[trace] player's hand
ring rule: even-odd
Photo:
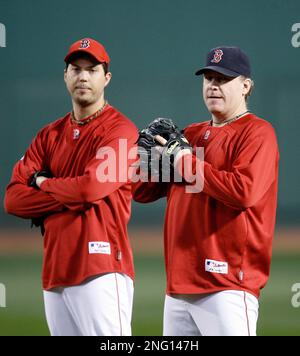
[[[157,135],[156,134],[155,139],[161,146],[165,146],[165,145],[168,141],[166,139],[159,135]]]
[[[178,161],[183,155],[192,153],[192,149],[188,141],[182,133],[180,133],[173,137],[168,140],[159,135],[155,135],[155,139],[162,147],[158,148],[160,151],[162,156],[168,159],[173,166],[175,166]]]
[[[30,179],[28,183],[28,185],[34,188],[40,188],[40,185],[47,179],[52,177],[52,174],[47,170],[43,170],[39,171],[36,171]]]
[[[46,180],[49,178],[42,176],[40,176],[36,178],[36,185],[39,189],[41,185],[45,180]]]

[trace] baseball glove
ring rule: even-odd
[[[140,131],[138,142],[138,151],[140,158],[140,166],[142,171],[145,172],[152,177],[157,176],[161,182],[163,176],[169,177],[172,172],[172,168],[175,157],[181,149],[191,149],[187,140],[171,119],[165,118],[157,118],[148,125],[148,127]],[[155,138],[158,135],[166,140],[166,144],[164,145],[159,144]]]
[[[180,133],[180,134],[170,138],[163,147],[162,153],[162,157],[163,161],[165,159],[169,160],[171,165],[173,166],[176,155],[182,150],[184,150],[188,149],[192,153],[192,149],[188,141],[183,134]]]

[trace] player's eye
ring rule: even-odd
[[[208,75],[205,75],[205,79],[208,81],[211,81],[212,79],[212,77]]]
[[[229,80],[230,82],[230,78],[226,77],[221,77],[218,79],[220,84],[223,84],[228,82]]]

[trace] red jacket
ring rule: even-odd
[[[108,105],[101,115],[84,126],[79,126],[71,122],[69,114],[41,130],[33,141],[23,159],[18,162],[14,168],[11,181],[7,188],[5,199],[5,208],[8,213],[27,219],[44,217],[45,234],[44,239],[43,288],[48,289],[60,286],[67,286],[79,284],[90,276],[110,272],[119,272],[134,277],[132,253],[127,234],[127,225],[131,212],[131,187],[127,175],[128,167],[134,160],[127,160],[127,153],[134,146],[138,136],[137,130],[133,123],[112,107]],[[106,162],[108,157],[98,149],[106,146],[106,153],[112,148],[116,154],[116,161],[112,168],[116,170],[112,174],[116,176],[115,182],[100,182],[99,178],[105,171],[99,165]],[[54,177],[42,183],[40,190],[28,186],[28,181],[35,171],[45,169],[50,170]],[[119,139],[123,139],[127,146],[127,150],[120,152]],[[117,179],[124,176],[128,179]]]
[[[210,126],[209,121],[192,125],[184,130],[185,135],[193,147],[204,147],[204,186],[202,192],[194,193],[186,193],[187,183],[135,183],[133,192],[135,201],[146,203],[167,196],[167,208],[165,220],[165,261],[167,277],[167,294],[202,294],[232,289],[248,291],[258,297],[269,276],[277,201],[278,169],[279,156],[276,136],[272,127],[268,122],[249,114],[230,124],[219,128]],[[191,156],[193,171],[195,174],[197,165],[203,164],[193,155]]]

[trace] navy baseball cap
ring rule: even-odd
[[[237,77],[241,75],[247,77],[251,77],[251,69],[249,59],[247,55],[238,47],[234,47],[220,46],[210,50],[207,56],[206,66],[198,70],[194,75],[202,75],[205,71],[210,70],[223,74],[229,77]]]

